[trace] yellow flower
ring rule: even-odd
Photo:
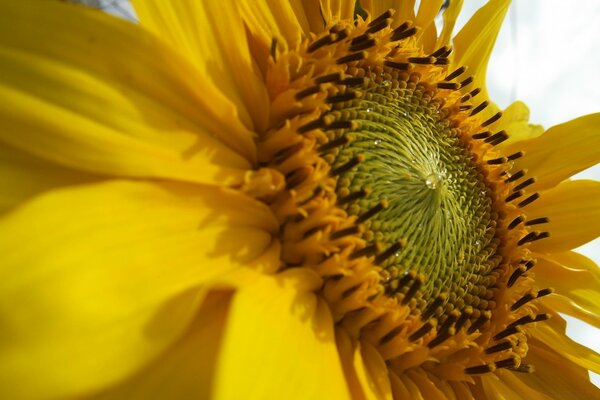
[[[567,179],[600,160],[600,114],[588,115],[545,131],[529,124],[527,107],[518,101],[502,112],[488,99],[484,80],[488,58],[509,2],[490,0],[452,40],[452,29],[463,1],[452,1],[444,13],[444,29],[437,34],[433,19],[444,1],[423,1],[415,15],[412,1],[363,1],[355,10],[355,1],[133,1],[142,27],[88,9],[59,2],[0,0],[0,255],[0,392],[3,398],[230,399],[350,398],[391,399],[595,398],[599,391],[588,381],[588,370],[600,371],[600,356],[566,337],[561,311],[600,327],[600,272],[593,262],[571,250],[600,234],[600,183]]]

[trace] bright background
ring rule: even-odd
[[[570,3],[560,0],[513,0],[504,25],[499,35],[488,69],[487,83],[491,98],[503,109],[517,99],[529,105],[531,112],[530,122],[548,127],[587,114],[600,111],[600,0],[580,0]],[[567,335],[600,353],[600,330],[573,318],[566,317],[568,321]],[[132,19],[134,14],[127,0],[78,0],[80,1]],[[484,4],[486,0],[465,0],[462,13],[457,23],[457,30],[466,23],[472,14]],[[576,250],[600,263],[600,238]],[[600,179],[600,164],[577,175],[575,179]],[[592,381],[600,387],[600,375],[591,373]]]

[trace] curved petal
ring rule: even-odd
[[[207,187],[116,181],[53,191],[38,197],[0,219],[0,251],[2,255],[0,287],[0,383],[5,398],[59,398],[86,392],[117,382],[146,364],[160,353],[179,336],[192,317],[202,293],[193,288],[206,284],[260,256],[270,244],[277,225],[269,210],[263,205],[235,192]]]
[[[0,140],[39,156],[70,167],[101,173],[140,177],[160,177],[220,183],[239,179],[254,157],[252,135],[232,114],[220,96],[204,85],[204,79],[187,63],[139,27],[96,11],[59,2],[43,2],[25,0],[18,2],[0,2],[0,94],[4,100],[0,105]]]
[[[0,145],[0,216],[7,211],[23,202],[29,198],[47,190],[60,187],[94,182],[103,179],[99,176],[63,167],[41,159],[8,145]]]
[[[537,367],[534,373],[528,374],[514,374],[513,378],[522,382],[527,387],[537,391],[546,395],[544,399],[594,399],[600,397],[600,390],[589,381],[589,375],[587,370],[565,360],[564,356],[559,354],[549,345],[544,341],[541,342],[533,338],[528,340],[529,349],[525,361]],[[564,352],[569,351],[564,348]]]
[[[530,206],[531,210],[526,209],[528,218],[533,219],[540,217],[548,217],[550,221],[541,228],[550,232],[550,237],[533,243],[531,247],[535,252],[546,253],[563,252],[580,246],[594,239],[600,235],[600,182],[589,180],[579,180],[575,181],[566,181],[551,189],[540,193],[540,198]]]
[[[478,10],[456,36],[453,41],[454,45],[454,54],[453,64],[457,66],[466,65],[469,69],[469,73],[474,76],[474,82],[472,87],[477,87],[481,88],[483,93],[482,97],[488,98],[485,81],[488,62],[494,45],[510,3],[510,0],[491,0]],[[488,107],[480,113],[484,118],[496,112],[494,107]]]
[[[193,321],[181,338],[145,369],[120,385],[90,397],[95,400],[150,399],[209,399],[211,394],[214,369],[222,341],[222,334],[227,318],[232,291],[222,291],[211,291],[204,300]]]
[[[235,2],[231,0],[216,1],[202,0],[145,0],[141,1],[133,0],[133,4],[142,26],[148,29],[164,40],[190,60],[196,68],[214,84],[235,106],[240,118],[248,128],[261,130],[266,127],[268,104],[266,90],[258,75],[249,52],[245,30]]]
[[[529,119],[530,114],[529,109],[526,104],[520,101],[515,101],[506,108],[503,112],[503,120],[502,129],[505,130],[509,137],[510,138],[498,146],[502,148],[521,141],[537,137],[543,134],[544,130],[542,126],[530,124]]]
[[[354,359],[354,367],[367,399],[392,399],[392,392],[386,364],[377,350],[368,343],[364,342],[358,345],[356,351]]]
[[[596,164],[600,161],[600,112],[581,117],[553,127],[549,129],[541,136],[513,145],[515,151],[521,150],[525,151],[525,156],[515,162],[515,170],[526,168],[529,172],[529,175],[535,177],[537,181],[532,188],[541,189],[552,187],[576,173]]]
[[[322,284],[315,274],[305,269],[286,271],[274,276],[257,275],[248,279],[248,283],[241,286],[233,298],[223,340],[223,345],[217,366],[214,399],[266,399],[349,398],[348,390],[335,344],[334,325],[326,304],[312,292]]]
[[[554,288],[555,293],[542,300],[546,306],[559,312],[568,314],[594,325],[600,328],[600,268],[591,260],[579,254],[572,252],[544,255],[538,256],[538,262],[535,268],[535,282],[540,288],[547,287]]]
[[[453,0],[455,1],[450,1],[447,7],[443,13],[443,27],[438,39],[436,47],[440,47],[445,46],[450,44],[451,38],[454,28],[457,19],[460,13],[463,4],[463,0]]]

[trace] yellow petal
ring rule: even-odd
[[[237,170],[247,168],[255,153],[252,134],[237,120],[219,95],[211,90],[210,84],[187,63],[139,27],[96,11],[60,2],[23,1],[0,3],[0,61],[2,68],[0,79],[0,94],[4,100],[0,106],[0,139],[20,148],[68,166],[117,175],[163,177],[201,181],[224,181],[221,172],[234,175]]]
[[[561,330],[557,330],[556,327],[548,323],[542,323],[536,325],[532,330],[532,335],[554,353],[559,357],[563,358],[562,362],[557,361],[557,365],[563,364],[567,369],[572,362],[574,368],[578,366],[597,373],[600,372],[600,355],[594,351],[573,341]],[[535,344],[532,341],[531,345]]]
[[[414,0],[408,0],[404,1],[396,0],[367,0],[363,1],[360,1],[361,6],[374,18],[378,17],[381,14],[391,8],[395,10],[396,12],[393,17],[393,21],[392,26],[397,26],[406,21],[414,22],[415,18],[414,8],[415,2]]]
[[[209,399],[212,391],[212,381],[214,374],[214,366],[218,357],[218,352],[222,343],[222,333],[225,327],[227,313],[232,292],[223,290],[212,292],[206,296],[194,319],[182,337],[146,368],[117,386],[89,397],[95,400],[105,400],[142,399],[146,400],[183,399]]]
[[[580,246],[594,239],[600,235],[600,181],[580,180],[577,181],[566,181],[549,190],[542,192],[540,198],[529,207],[525,209],[530,219],[541,217],[548,217],[550,221],[548,224],[540,225],[540,229],[550,231],[550,237],[533,243],[531,249],[541,253],[563,252]]]
[[[11,146],[2,144],[0,148],[0,215],[4,213],[32,196],[50,189],[59,187],[93,182],[102,179],[102,177],[63,167],[40,159]]]
[[[555,289],[555,293],[543,299],[544,306],[559,312],[569,314],[600,328],[600,268],[591,260],[579,254],[572,252],[559,254],[553,254],[538,256],[538,261],[535,268],[535,283],[541,288],[550,287]]]
[[[469,68],[468,72],[474,76],[474,82],[472,87],[478,87],[482,89],[482,93],[481,98],[488,98],[485,82],[488,61],[491,55],[493,47],[509,6],[511,0],[491,0],[478,10],[468,22],[454,38],[454,59],[453,64],[457,66],[465,65]],[[495,112],[495,107],[488,107],[480,114],[484,117]]]
[[[212,81],[235,105],[240,119],[251,129],[262,129],[266,127],[268,104],[266,90],[259,77],[250,55],[243,23],[235,2],[231,0],[216,1],[204,0],[191,1],[185,0],[145,0],[141,1],[133,0],[133,4],[142,26],[150,30],[188,58],[201,73]]]
[[[354,367],[364,392],[365,398],[374,400],[381,399],[392,399],[391,385],[389,380],[387,366],[378,351],[368,343],[364,342],[357,345],[354,361]]]
[[[451,36],[457,19],[460,13],[463,4],[463,0],[456,0],[454,1],[450,1],[446,9],[443,14],[443,26],[442,31],[438,39],[437,46],[438,48],[450,44]]]
[[[236,292],[231,305],[216,373],[214,399],[301,399],[322,398],[341,399],[350,398],[336,347],[331,316],[325,303],[312,292],[321,285],[320,280],[310,270],[300,269],[287,271],[275,276],[260,275],[250,280]]]
[[[508,133],[509,139],[502,143],[500,147],[510,146],[511,144],[525,140],[537,137],[544,133],[544,130],[542,126],[538,125],[529,124],[529,118],[530,114],[529,109],[526,104],[520,101],[516,101],[511,104],[503,111],[502,122],[502,129]]]
[[[534,187],[538,190],[551,187],[568,178],[576,173],[596,164],[600,161],[600,112],[581,117],[553,127],[549,129],[542,135],[533,139],[517,143],[512,146],[513,151],[522,150],[527,154],[515,162],[515,168],[519,169],[526,168],[531,176],[536,177],[537,181]]]
[[[435,16],[439,13],[443,0],[421,1],[415,20],[415,25],[421,29],[421,41],[425,52],[434,52],[437,38],[437,33],[434,21]]]
[[[0,384],[5,398],[62,398],[100,388],[118,381],[131,374],[158,355],[179,336],[191,318],[202,293],[197,288],[212,281],[258,257],[269,245],[277,224],[267,207],[235,192],[207,187],[116,181],[52,191],[38,197],[0,219],[0,251],[2,255],[0,289]]]
[[[480,397],[489,400],[541,400],[540,397],[527,398],[521,395],[518,391],[514,390],[515,388],[509,386],[504,381],[494,374],[485,374],[478,378],[479,381],[482,388],[483,393],[485,393],[485,397]],[[476,398],[480,398],[478,395]]]
[[[323,14],[327,22],[334,21],[338,21],[346,19],[353,19],[354,17],[355,2],[351,0],[320,0],[321,8]],[[307,8],[305,5],[305,9]]]
[[[520,380],[524,386],[544,394],[544,399],[595,399],[600,398],[600,390],[590,382],[587,370],[565,360],[564,354],[568,349],[554,348],[531,337],[528,341],[529,349],[525,362],[532,364],[536,369],[534,373],[526,374],[515,374],[506,382],[517,384],[516,380]]]

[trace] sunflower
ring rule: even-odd
[[[600,273],[593,261],[570,251],[600,234],[600,183],[570,180],[570,176],[600,161],[600,114],[593,114],[544,130],[528,123],[528,108],[518,101],[501,112],[488,97],[484,80],[488,60],[509,1],[490,0],[455,37],[452,32],[463,1],[452,1],[443,13],[443,29],[438,34],[434,21],[444,1],[422,1],[416,13],[412,1],[135,1],[140,26],[89,9],[56,1],[2,0],[0,4],[0,188],[0,255],[0,391],[4,398],[185,399],[291,398],[478,399],[595,398],[599,393],[588,379],[588,370],[600,371],[600,356],[567,338],[560,311],[600,327]]]

